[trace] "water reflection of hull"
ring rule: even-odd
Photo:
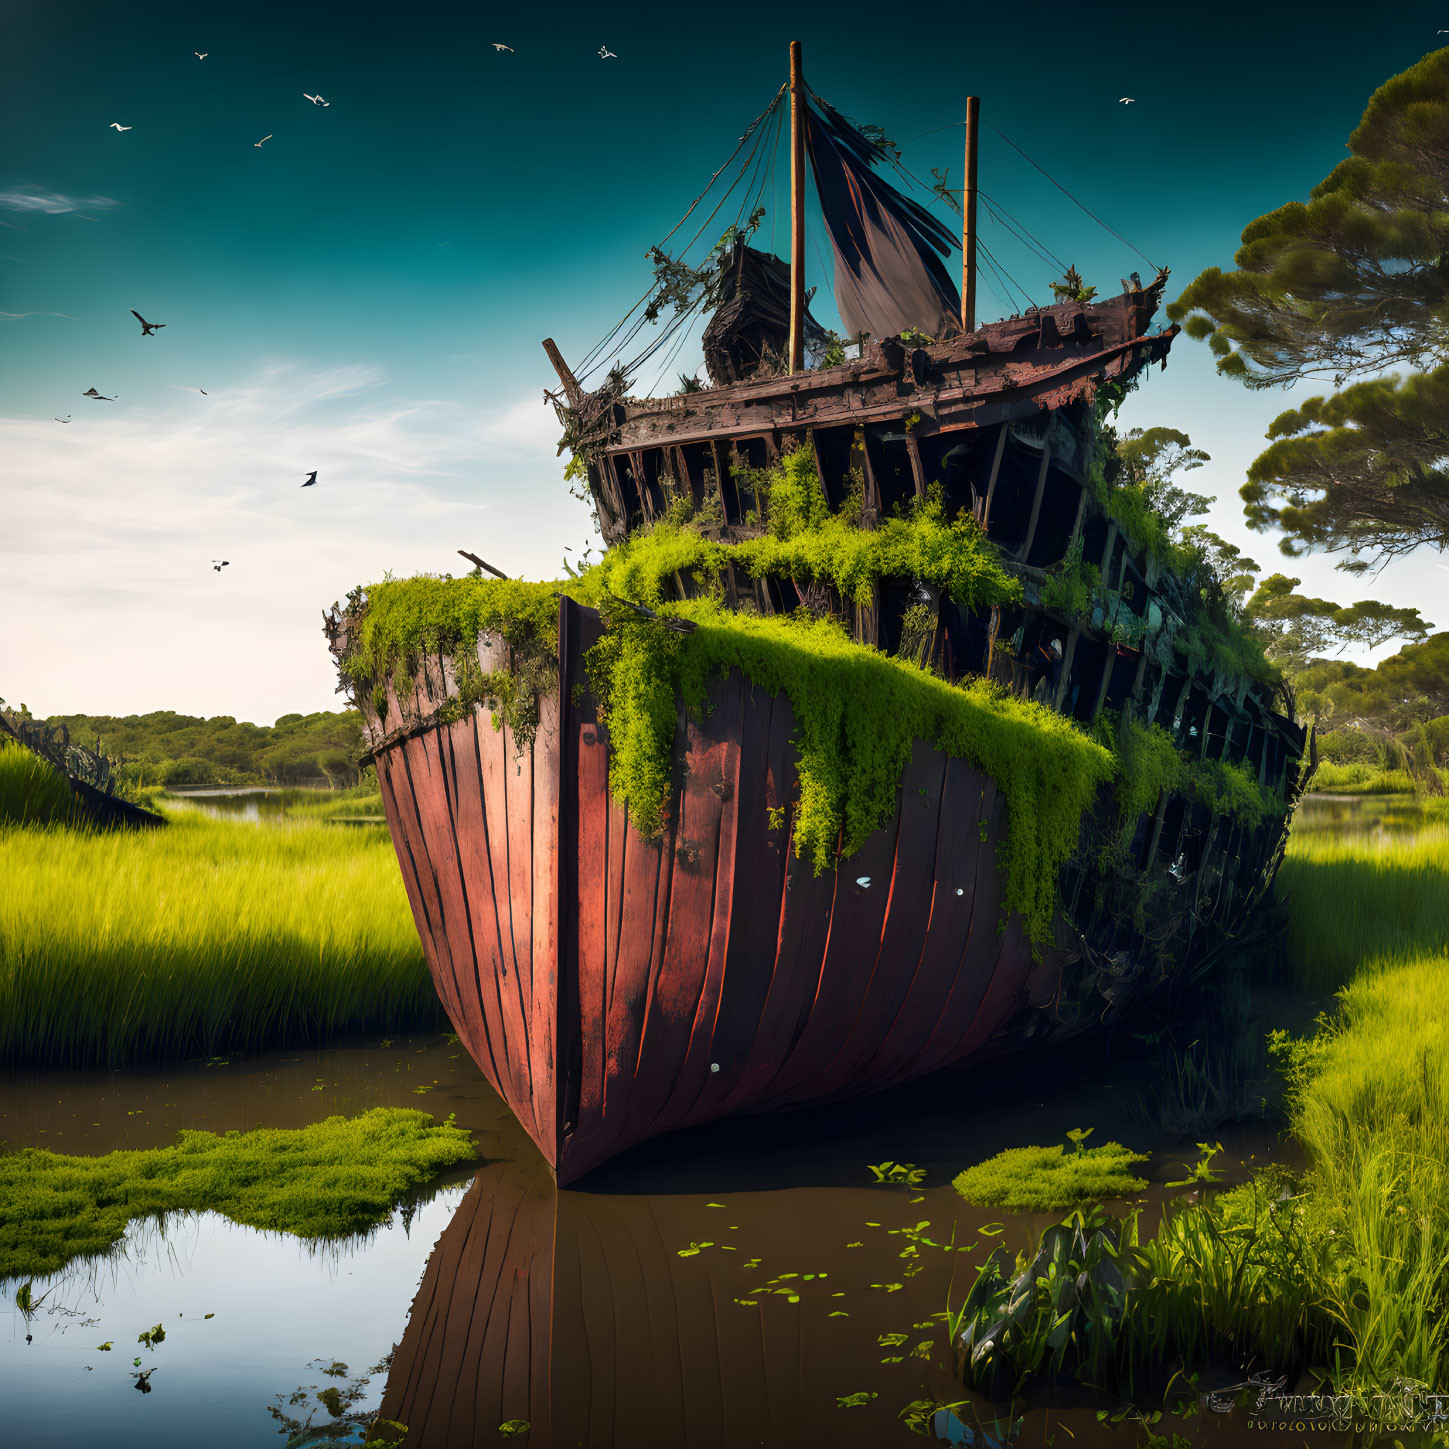
[[[712,687],[707,717],[695,721],[679,706],[674,753],[681,766],[663,839],[645,839],[610,794],[608,736],[597,720],[582,657],[601,631],[597,614],[561,601],[559,687],[544,699],[536,739],[525,748],[474,708],[450,720],[451,664],[434,656],[413,682],[417,698],[397,699],[401,679],[390,680],[387,717],[428,721],[374,744],[384,804],[430,969],[459,1036],[565,1184],[642,1139],[739,1112],[877,1091],[971,1057],[1028,1001],[1052,999],[1062,956],[1037,971],[1015,916],[1001,929],[1002,878],[996,856],[1006,825],[1005,798],[990,778],[918,742],[902,779],[894,817],[839,869],[818,876],[789,849],[796,763],[790,702],[732,674]],[[501,639],[479,646],[484,671],[507,662]]]
[[[902,1439],[897,1411],[920,1392],[920,1374],[901,1370],[899,1397],[884,1391],[865,1405],[842,1410],[838,1398],[883,1384],[876,1327],[861,1306],[871,1272],[860,1249],[844,1249],[884,1207],[879,1192],[827,1190],[733,1198],[726,1209],[706,1209],[701,1198],[654,1198],[555,1192],[541,1165],[496,1164],[482,1171],[434,1249],[389,1373],[380,1416],[408,1425],[407,1449],[468,1449],[498,1440],[497,1427],[513,1419],[529,1422],[528,1449],[734,1449],[740,1445],[883,1444]],[[888,1295],[891,1324],[905,1330],[938,1310],[946,1292],[940,1275],[923,1274]],[[749,1292],[768,1276],[795,1269],[794,1282],[829,1263],[828,1274],[800,1288],[800,1301]],[[765,1260],[756,1271],[744,1266],[752,1252]],[[695,1253],[689,1246],[706,1236],[717,1241]],[[722,1248],[731,1236],[742,1240],[736,1253]]]

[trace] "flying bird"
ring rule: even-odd
[[[82,396],[89,397],[96,400],[116,400],[116,396],[109,397],[99,394],[97,390],[92,387],[82,394]]]
[[[1134,104],[1135,98],[1124,97],[1118,99],[1120,104]]]
[[[116,129],[119,132],[123,132],[134,128],[131,126],[123,126],[118,123],[110,123],[110,128]]]
[[[152,324],[145,321],[135,309],[130,309],[132,313],[141,324],[143,331],[143,336],[146,337],[153,335],[154,331],[160,328],[164,328],[168,324]]]
[[[228,566],[229,561],[224,560],[218,561],[213,559],[212,564],[215,571],[220,572],[222,568]]]
[[[199,53],[193,52],[199,60],[204,60],[210,53]]]
[[[617,58],[617,54],[609,50],[606,45],[600,47],[598,53],[600,57],[605,59],[610,58]]]
[[[305,98],[312,102],[316,106],[321,106],[325,107],[330,106],[330,102],[326,101],[320,94],[314,96],[303,92]]]
[[[514,48],[510,46],[494,42],[493,46],[496,52],[506,52],[513,53]]]
[[[261,147],[265,141],[273,138],[273,133],[270,133],[254,144],[255,147]]]
[[[206,391],[202,389],[198,389],[202,395],[210,395]]]
[[[54,418],[54,420],[60,423],[65,424],[69,422],[72,416],[68,414],[66,419]]]
[[[308,476],[307,480],[300,486],[304,488],[315,484],[317,479],[317,471],[313,470]]]

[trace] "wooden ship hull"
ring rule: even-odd
[[[1005,800],[989,777],[918,742],[889,823],[838,868],[818,876],[790,851],[794,719],[788,698],[763,691],[734,672],[713,686],[702,722],[679,710],[675,742],[680,781],[664,837],[645,839],[610,793],[608,734],[597,718],[582,657],[599,633],[598,616],[564,599],[560,607],[560,677],[528,748],[478,710],[451,723],[411,728],[373,750],[387,817],[431,972],[460,1038],[565,1183],[625,1148],[654,1135],[736,1112],[873,1091],[972,1057],[1026,1004],[1051,1002],[1060,956],[1037,964],[1015,918],[1001,926],[1002,877],[995,853],[1007,827]],[[413,697],[389,698],[390,717],[434,719],[450,698],[451,662],[438,657],[420,668]],[[479,652],[485,670],[501,661],[486,644]]]
[[[476,661],[438,655],[356,689],[389,823],[431,972],[459,1036],[565,1184],[637,1141],[728,1114],[865,1093],[956,1063],[1104,1021],[1200,966],[1253,916],[1281,855],[1288,820],[1220,818],[1187,793],[1165,794],[1125,830],[1105,795],[1083,821],[1080,849],[1061,876],[1053,947],[1034,955],[1018,919],[1004,917],[998,846],[1012,826],[998,782],[917,740],[889,818],[856,853],[819,876],[791,853],[796,761],[791,703],[733,672],[715,683],[702,721],[677,708],[671,790],[659,839],[643,836],[610,792],[611,754],[583,658],[602,626],[594,613],[560,600],[556,680],[532,741],[493,728],[485,707],[460,704],[456,666],[473,678],[513,664],[502,638],[481,638]],[[879,578],[865,601],[843,598],[826,582],[724,568],[724,604],[766,615],[805,609],[840,619],[862,645],[898,653],[908,612],[928,602],[934,626],[919,662],[950,682],[983,674],[1090,727],[1108,710],[1166,730],[1183,755],[1234,766],[1292,804],[1305,737],[1268,687],[1183,651],[1199,595],[1130,539],[1104,505],[1102,413],[1153,362],[1164,364],[1177,329],[1149,331],[1167,275],[1100,301],[1069,300],[979,328],[964,323],[936,342],[889,335],[837,366],[801,369],[799,268],[791,273],[790,370],[778,363],[787,339],[768,312],[705,332],[706,359],[719,385],[662,399],[625,397],[622,371],[587,393],[549,341],[565,443],[585,470],[606,544],[683,515],[704,536],[732,544],[766,532],[759,472],[806,448],[827,506],[867,530],[932,498],[953,518],[969,512],[1019,585],[1018,602],[976,610],[915,578]],[[1050,585],[1068,558],[1092,565],[1102,593],[1086,615],[1059,612]],[[334,613],[326,625],[335,654],[346,656],[350,621]],[[784,264],[736,246],[767,280]],[[675,575],[674,597],[689,599],[698,581]]]

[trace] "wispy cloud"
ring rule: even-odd
[[[400,396],[379,368],[364,364],[319,371],[277,361],[237,385],[178,390],[144,411],[129,400],[80,411],[66,428],[45,419],[0,418],[0,455],[6,458],[5,527],[0,530],[0,574],[25,602],[26,622],[7,646],[2,692],[48,712],[88,707],[125,712],[164,707],[269,720],[289,710],[337,707],[334,674],[321,639],[319,610],[354,586],[394,574],[462,570],[457,548],[477,550],[513,574],[550,578],[559,572],[563,543],[579,548],[588,530],[586,510],[568,497],[555,449],[559,428],[551,409],[529,397],[486,411],[472,402]],[[213,556],[232,561],[223,575],[210,569]],[[298,486],[316,468],[318,487]]]
[[[68,320],[79,320],[68,314],[62,314],[57,312],[39,311],[16,313],[0,310],[0,319],[11,320],[20,320],[27,317],[40,316],[48,316],[64,318]]]
[[[87,209],[106,209],[121,205],[117,200],[102,196],[71,196],[58,192],[41,190],[37,188],[21,186],[0,192],[0,209],[16,212],[39,212],[52,215],[71,213]]]

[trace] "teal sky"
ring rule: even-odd
[[[1305,192],[1335,164],[1371,90],[1433,48],[1448,7],[1246,6],[745,5],[738,8],[260,3],[0,3],[8,60],[0,116],[0,402],[0,578],[22,617],[0,645],[0,695],[41,712],[175,710],[261,719],[335,702],[316,612],[361,579],[451,567],[464,546],[514,572],[551,576],[588,523],[561,483],[542,336],[578,360],[647,287],[646,251],[679,217],[784,79],[788,41],[802,40],[808,82],[851,117],[883,125],[916,175],[959,164],[964,96],[979,93],[984,116],[1146,255],[1173,268],[1169,296],[1207,264],[1227,265],[1246,221]],[[1125,423],[1179,425],[1215,457],[1193,480],[1223,499],[1211,521],[1276,568],[1275,543],[1243,530],[1235,492],[1285,394],[1251,394],[1214,376],[1206,349],[1181,340],[1170,365],[1129,400]],[[1091,221],[988,129],[982,144],[981,187],[1105,293],[1143,261]],[[1294,567],[1317,592],[1419,604],[1430,618],[1445,574],[1416,558],[1360,588],[1320,561]],[[990,227],[984,238],[1034,301],[1049,300],[1049,267]],[[983,291],[983,319],[1019,309]],[[131,307],[167,328],[143,340]],[[812,243],[810,283],[829,283]],[[92,385],[116,403],[82,399]],[[314,467],[320,487],[296,491]]]

